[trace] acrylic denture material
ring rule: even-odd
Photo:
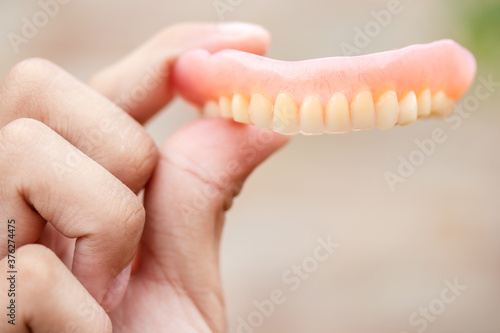
[[[205,116],[230,118],[237,122],[253,124],[259,127],[290,135],[300,133],[307,134],[340,133],[374,128],[389,129],[397,125],[407,125],[420,118],[432,115],[445,116],[452,112],[455,103],[471,85],[476,73],[476,62],[471,53],[453,41],[445,40],[429,44],[412,46],[397,50],[356,57],[335,57],[293,62],[280,61],[234,50],[226,50],[213,54],[203,50],[195,50],[182,55],[174,68],[173,79],[180,95],[203,110]]]

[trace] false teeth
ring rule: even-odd
[[[418,108],[417,99],[415,93],[411,90],[399,103],[400,111],[399,115],[398,124],[403,126],[409,124],[413,122],[417,119],[418,113]]]
[[[430,115],[431,113],[431,108],[432,98],[430,89],[425,89],[419,96],[417,100],[418,106],[418,117],[426,117]]]
[[[433,97],[432,95],[431,108],[431,113],[440,116],[444,116],[448,115],[453,112],[453,103],[447,96],[445,92],[441,91],[438,91]]]
[[[249,109],[249,103],[247,99],[243,96],[240,94],[236,94],[233,96],[232,105],[232,109],[234,120],[237,122],[243,123],[250,124]]]
[[[241,123],[253,124],[261,128],[289,135],[301,133],[308,135],[315,135],[325,133],[342,133],[370,129],[374,127],[384,130],[390,129],[399,124],[403,126],[412,123],[419,117],[425,117],[429,115],[447,115],[452,112],[454,103],[442,90],[432,94],[429,88],[420,93],[418,97],[414,91],[407,92],[399,101],[397,93],[393,90],[388,90],[374,101],[372,93],[368,91],[363,91],[355,95],[349,104],[346,94],[342,92],[334,93],[324,106],[320,97],[312,94],[307,96],[299,106],[288,93],[280,93],[277,97],[273,106],[271,99],[260,93],[255,93],[248,97],[237,92],[230,98],[224,96],[220,97],[219,102],[210,101],[205,104],[203,114],[208,117],[220,117],[229,118]]]
[[[393,128],[397,124],[399,117],[399,107],[397,95],[395,91],[389,91],[380,97],[376,104],[376,124],[379,129],[386,130]]]
[[[299,132],[299,128],[298,107],[294,100],[287,94],[281,92],[276,99],[274,108],[273,121],[273,130],[278,133],[285,134],[296,134]]]
[[[272,129],[273,115],[273,104],[268,98],[261,94],[253,94],[251,98],[249,109],[250,119],[252,123],[261,128],[269,130]]]
[[[347,98],[344,93],[335,93],[329,101],[326,108],[326,117],[325,121],[327,133],[347,133],[350,129],[350,113],[349,106]]]
[[[303,102],[300,111],[300,129],[301,133],[310,135],[317,134],[323,134],[325,130],[324,114],[323,107],[320,99],[316,96],[307,96]]]
[[[351,103],[351,128],[353,131],[366,130],[373,128],[375,125],[375,108],[373,99],[372,94],[368,91],[364,91],[357,94]]]

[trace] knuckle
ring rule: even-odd
[[[7,183],[13,178],[9,176],[18,171],[13,169],[11,166],[18,163],[22,156],[26,154],[26,144],[27,144],[36,139],[33,135],[33,131],[28,129],[34,125],[31,122],[25,119],[18,119],[13,121],[0,129],[0,173],[4,176],[0,178],[0,187],[4,188]]]
[[[124,204],[127,208],[124,213],[123,220],[123,232],[126,238],[138,242],[141,236],[145,221],[146,212],[139,198],[132,194],[128,198],[124,199],[123,206]]]
[[[146,133],[141,139],[137,140],[138,146],[130,164],[130,167],[135,179],[133,179],[134,185],[132,189],[136,191],[142,188],[146,183],[150,177],[157,163],[159,156],[158,148],[153,140]]]
[[[126,242],[131,251],[136,251],[130,245],[136,245],[139,241],[144,226],[146,213],[141,201],[133,192],[121,183],[117,183],[113,190],[110,197],[114,198],[110,211],[111,213],[108,219],[111,223],[100,223],[96,226],[98,230],[94,232],[104,235],[109,238],[112,237],[114,241],[121,243]]]
[[[43,245],[31,244],[19,248],[17,255],[21,269],[19,270],[21,282],[29,295],[42,293],[52,286],[56,284],[56,282],[62,278],[61,273],[62,269],[67,270],[52,251]]]
[[[9,123],[1,129],[1,136],[3,140],[7,140],[14,143],[23,143],[27,138],[29,142],[33,138],[39,137],[40,132],[44,130],[45,126],[44,124],[34,119],[28,118],[20,118],[15,120],[14,120]]]
[[[42,123],[36,120],[28,118],[19,118],[5,125],[0,131],[0,151],[2,152],[0,155],[0,160],[5,158],[10,159],[13,155],[17,155],[22,153],[26,153],[25,147],[34,145],[40,138],[44,132],[47,132],[47,127]]]
[[[16,95],[18,98],[18,103],[24,103],[33,97],[38,97],[45,91],[52,81],[62,70],[54,64],[47,60],[39,58],[30,58],[16,64],[9,72],[2,86],[8,90],[20,91]]]
[[[129,194],[120,198],[117,209],[118,209],[114,219],[114,224],[112,232],[103,232],[109,240],[111,234],[112,241],[117,245],[116,249],[120,251],[120,255],[124,258],[130,259],[135,253],[141,238],[146,216],[145,210],[139,198],[127,189]]]

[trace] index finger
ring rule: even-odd
[[[100,71],[89,80],[89,85],[102,94],[117,104],[139,122],[144,123],[167,104],[174,97],[174,90],[170,81],[170,69],[181,54],[193,49],[204,49],[210,52],[214,52],[229,48],[262,55],[266,52],[270,41],[270,34],[261,27],[253,24],[237,23],[212,24],[208,23],[186,23],[173,26],[164,30],[156,35],[136,50],[118,62]]]

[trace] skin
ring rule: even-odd
[[[200,119],[181,129],[158,150],[141,125],[172,100],[174,92],[170,77],[171,68],[180,55],[191,49],[200,48],[213,52],[227,47],[263,55],[269,43],[269,35],[259,27],[244,25],[182,24],[165,30],[118,63],[103,70],[92,77],[88,85],[84,85],[56,66],[44,60],[27,60],[15,66],[0,87],[0,152],[2,229],[7,230],[8,219],[16,219],[16,326],[9,325],[6,320],[0,321],[0,332],[224,332],[227,328],[218,264],[218,253],[225,212],[252,170],[288,141],[283,136],[223,119]],[[123,98],[132,94],[137,87],[143,85],[145,76],[157,83],[148,87],[145,98],[131,101]],[[8,233],[1,232],[0,270],[9,271],[7,252]],[[8,305],[9,280],[0,279],[0,303]],[[145,189],[144,207],[136,195],[141,189]],[[148,71],[149,65],[157,71]]]

